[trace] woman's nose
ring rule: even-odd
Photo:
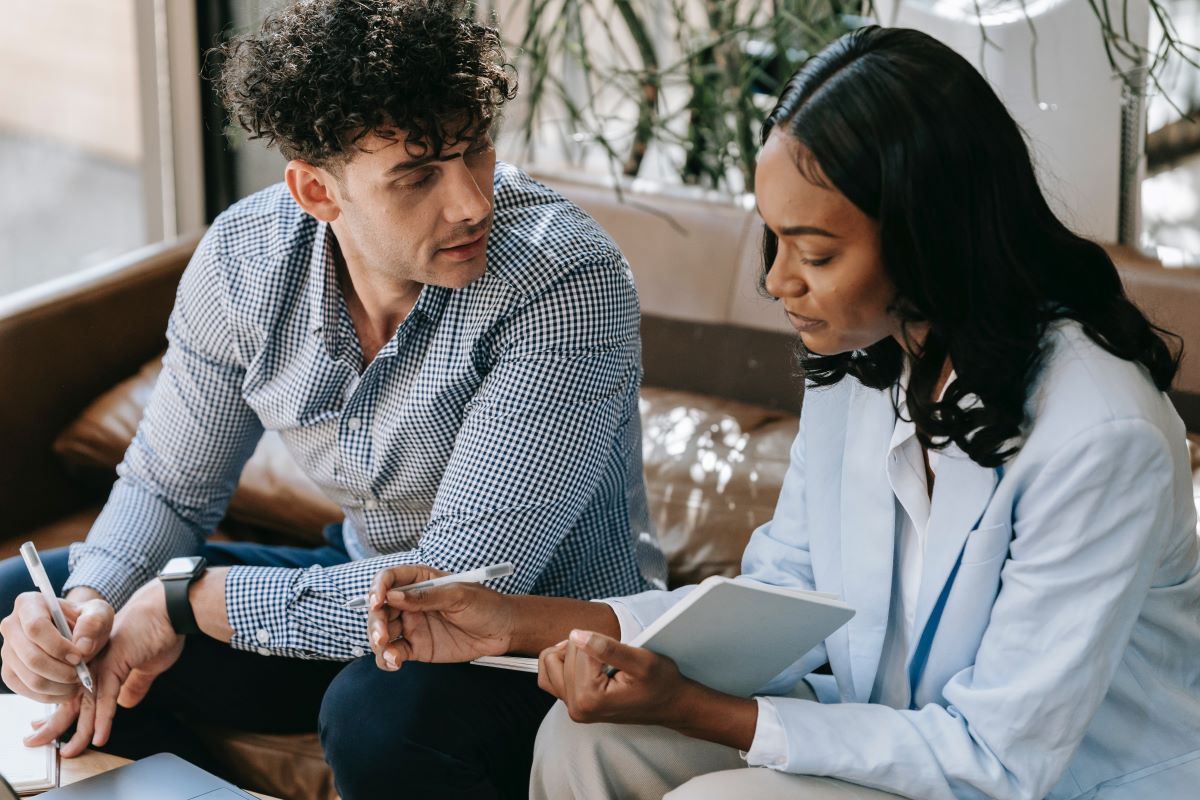
[[[781,253],[774,260],[767,274],[765,282],[765,288],[770,295],[778,299],[801,296],[807,292],[807,285],[799,271],[789,267]]]

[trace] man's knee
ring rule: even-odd
[[[488,781],[480,766],[479,749],[487,746],[480,732],[470,730],[455,707],[452,682],[440,679],[437,669],[448,665],[406,664],[398,673],[383,672],[369,656],[350,663],[332,682],[323,699],[318,728],[326,759],[332,768],[337,788],[345,800],[381,796],[402,786],[407,789],[436,788],[440,796],[489,796]]]

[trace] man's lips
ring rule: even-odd
[[[439,254],[458,260],[466,260],[479,254],[484,249],[489,230],[485,229],[474,238],[439,249]]]

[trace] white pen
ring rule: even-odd
[[[392,590],[409,591],[431,588],[452,583],[477,583],[510,575],[515,571],[512,563],[505,562],[460,573],[447,575],[401,587],[393,587]],[[358,597],[344,603],[344,608],[365,609],[370,605],[369,597]]]
[[[60,634],[68,640],[72,640],[73,636],[61,609],[58,598],[54,592],[47,574],[35,547],[32,542],[26,542],[19,548],[33,582],[43,595],[55,624]],[[82,662],[74,666],[80,682],[89,693],[95,694],[93,679],[86,665]]]

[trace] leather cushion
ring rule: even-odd
[[[799,423],[795,415],[704,395],[644,387],[640,406],[643,420],[643,450],[650,511],[669,563],[671,585],[696,582],[711,574],[735,575],[739,570],[741,554],[752,531],[771,517],[787,466],[789,448]],[[341,517],[340,509],[302,472],[278,435],[268,431],[244,469],[228,512],[231,519],[319,543],[322,526]],[[156,359],[97,399],[58,437],[54,450],[70,465],[110,470],[116,467],[132,439],[161,368],[161,359]]]
[[[322,527],[342,518],[342,512],[301,470],[277,433],[267,431],[245,467],[228,510],[229,518],[316,544],[322,543]],[[134,435],[161,369],[161,358],[155,358],[134,375],[100,396],[54,442],[54,450],[66,463],[76,467],[116,469]]]
[[[714,574],[732,576],[740,573],[741,555],[753,531],[772,517],[788,465],[790,447],[798,431],[798,417],[791,413],[704,395],[646,387],[642,391],[643,455],[650,512],[670,568],[671,586],[694,583]]]

